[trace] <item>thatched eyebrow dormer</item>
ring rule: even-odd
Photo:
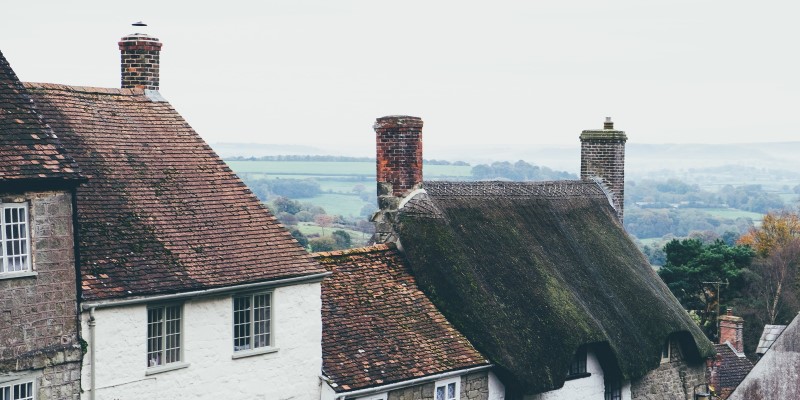
[[[697,361],[713,353],[713,347],[662,282],[623,229],[603,190],[592,181],[530,182],[423,182],[424,192],[418,193],[401,207],[397,229],[401,245],[420,286],[449,320],[494,364],[507,387],[515,392],[537,393],[562,387],[572,356],[580,346],[590,344],[609,349],[608,358],[615,359],[623,379],[634,379],[659,366],[661,345],[669,335],[676,334],[688,358]]]

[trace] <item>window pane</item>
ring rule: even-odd
[[[180,361],[180,342],[181,310],[180,306],[172,306],[166,308],[166,335],[165,362],[170,363]]]
[[[234,351],[246,350],[251,348],[250,344],[251,322],[251,296],[243,297],[234,298]]]
[[[447,400],[452,400],[456,399],[456,385],[455,383],[451,383],[447,385]]]
[[[163,318],[164,308],[154,308],[152,309],[148,309],[148,319],[147,364],[149,367],[163,365],[164,361],[162,356],[163,344],[163,328],[164,320]]]
[[[270,344],[270,294],[265,294],[263,295],[257,295],[253,297],[254,310],[253,333],[253,347],[255,348],[269,346]]]
[[[445,400],[445,387],[443,386],[438,386],[440,387],[436,387],[436,400]]]

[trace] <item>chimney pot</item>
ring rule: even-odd
[[[604,130],[612,130],[614,129],[614,125],[612,121],[611,117],[606,117],[604,124]]]

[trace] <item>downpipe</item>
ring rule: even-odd
[[[95,314],[95,307],[90,308],[88,324],[90,336],[89,352],[90,352],[90,396],[90,400],[95,400],[95,396],[96,380],[95,375],[96,371],[95,362],[95,327],[96,323]]]

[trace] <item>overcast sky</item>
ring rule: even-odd
[[[425,145],[518,143],[522,145],[576,144],[581,130],[600,128],[604,117],[612,116],[618,128],[626,131],[632,143],[794,141],[800,122],[800,25],[796,22],[800,9],[797,1],[568,1],[351,1],[347,0],[223,1],[5,1],[0,10],[0,49],[23,81],[106,87],[119,87],[119,37],[139,31],[162,39],[161,92],[207,141],[303,144],[372,144],[374,118],[391,114],[417,115],[425,119]],[[150,24],[145,29],[130,26],[138,19]]]

